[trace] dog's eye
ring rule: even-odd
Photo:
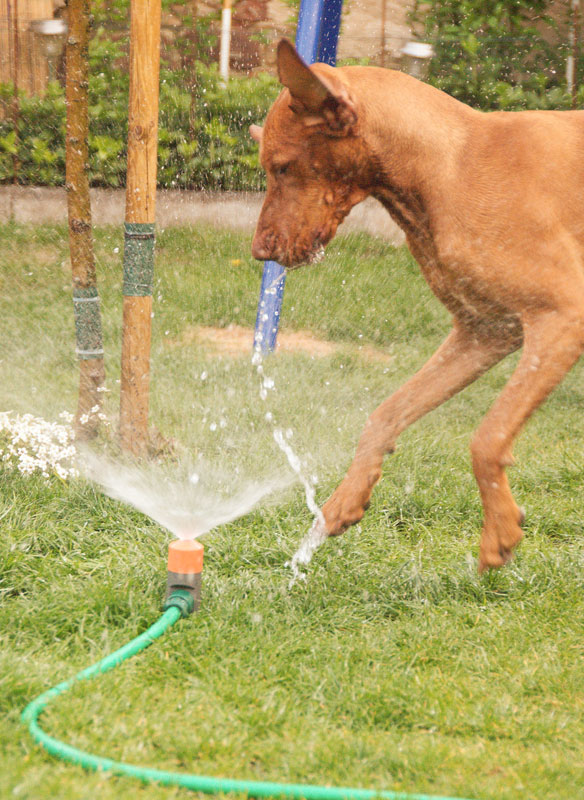
[[[290,163],[285,163],[287,164],[283,164],[275,166],[274,170],[275,174],[279,176],[284,175],[288,172],[290,165]]]

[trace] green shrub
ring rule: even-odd
[[[420,35],[434,45],[435,55],[430,65],[429,82],[460,100],[480,109],[503,109],[507,110],[569,108],[572,102],[565,85],[565,67],[568,43],[562,42],[552,45],[550,41],[557,38],[555,22],[546,15],[550,0],[511,0],[505,3],[495,0],[423,0],[416,4],[412,17]],[[584,87],[578,94],[579,103],[584,102]],[[539,26],[533,25],[536,18]],[[584,66],[580,58],[580,69]]]
[[[21,182],[44,185],[60,185],[64,183],[65,165],[65,130],[66,110],[63,92],[57,84],[51,84],[45,96],[41,98],[21,96],[18,148],[11,122],[7,119],[0,121],[0,182],[12,181],[13,169],[13,154],[17,149]],[[1,86],[0,96],[6,103],[12,92],[11,87]]]
[[[179,71],[161,68],[160,89],[158,182],[160,187],[217,190],[257,190],[263,187],[263,175],[259,167],[257,146],[248,133],[249,123],[262,121],[278,91],[277,81],[265,73],[253,78],[232,77],[225,89],[221,85],[216,67],[197,62],[195,66]],[[90,86],[90,178],[93,186],[120,187],[125,185],[129,79],[127,70],[119,67],[124,59],[124,42],[108,40],[106,31],[98,28],[92,40]],[[65,139],[66,109],[63,88],[53,82],[44,97],[21,97],[18,148],[20,165],[19,180],[20,184],[63,185],[65,180]],[[16,141],[10,119],[0,120],[0,182],[11,182]],[[0,85],[0,101],[9,106],[12,88]]]

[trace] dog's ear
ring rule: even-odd
[[[303,114],[305,125],[325,124],[331,134],[338,136],[346,135],[357,121],[357,113],[355,104],[344,84],[335,75],[318,75],[304,63],[289,40],[283,39],[278,43],[277,53],[278,75],[281,83],[289,89],[292,97],[291,109],[296,113]]]
[[[251,124],[249,128],[249,132],[253,140],[260,144],[262,136],[263,131],[262,127],[255,124]]]

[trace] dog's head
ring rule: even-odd
[[[280,81],[285,87],[270,110],[263,127],[252,125],[249,132],[260,145],[260,160],[267,174],[267,192],[252,244],[252,255],[259,260],[274,260],[289,268],[316,260],[335,233],[339,224],[353,206],[366,197],[359,129],[359,106],[348,85],[336,69],[320,63],[309,68],[300,58],[289,41],[281,40],[278,46],[278,70]]]

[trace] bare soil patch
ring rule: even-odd
[[[204,326],[189,326],[183,333],[180,338],[169,341],[169,347],[179,347],[192,344],[207,346],[210,353],[219,356],[238,357],[251,355],[253,344],[253,329],[233,324],[223,328]],[[291,331],[281,330],[278,335],[276,352],[304,353],[316,357],[330,356],[339,353],[348,353],[357,355],[368,361],[389,362],[393,358],[389,354],[370,345],[360,346],[336,343],[321,339],[309,331]]]

